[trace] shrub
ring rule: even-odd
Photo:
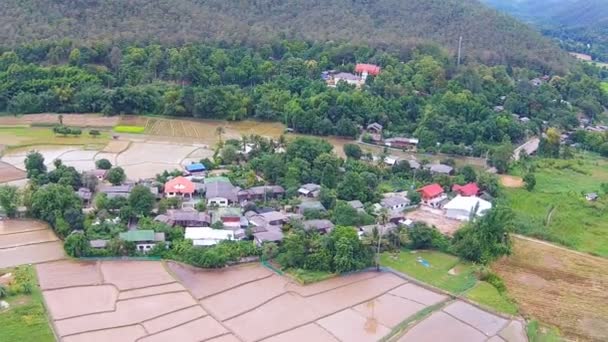
[[[408,235],[410,239],[410,248],[415,249],[435,249],[443,251],[447,250],[449,246],[449,240],[442,234],[437,229],[429,227],[425,224],[421,223],[416,223],[412,228],[408,230]]]

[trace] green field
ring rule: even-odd
[[[516,229],[519,233],[558,243],[574,249],[608,257],[608,194],[604,194],[601,189],[601,183],[608,183],[608,161],[591,155],[575,160],[539,160],[536,164],[536,174],[537,184],[533,191],[529,192],[524,189],[504,189],[507,197],[516,214]],[[595,202],[588,202],[583,195],[588,192],[596,192],[600,194],[600,199]]]
[[[302,284],[309,284],[319,282],[336,276],[336,274],[328,272],[318,271],[313,271],[301,269],[290,269],[286,272]]]
[[[143,126],[122,125],[121,125],[118,125],[113,128],[114,131],[118,133],[124,133],[139,134],[143,134],[145,130],[145,127]]]
[[[56,340],[51,330],[44,306],[42,302],[42,295],[37,285],[31,286],[31,294],[20,293],[12,295],[2,299],[6,301],[10,304],[9,310],[0,311],[0,341],[7,342],[21,342],[25,341],[48,342],[52,342]],[[33,267],[27,266],[27,271],[33,282],[37,282]]]
[[[518,313],[517,305],[503,295],[492,285],[483,281],[481,281],[466,293],[466,297],[473,301],[495,309],[498,311],[509,314],[514,315]]]
[[[82,135],[78,136],[63,136],[54,134],[51,128],[32,127],[24,126],[0,126],[0,145],[5,145],[14,148],[38,145],[105,145],[109,139],[109,132],[100,131],[100,135],[96,137],[90,136],[88,130],[83,130]]]
[[[383,253],[381,256],[381,265],[387,266],[421,281],[454,294],[460,294],[473,287],[476,282],[473,265],[460,262],[457,257],[443,253],[434,251],[410,251],[404,250],[398,254],[392,253]],[[424,267],[418,260],[419,257],[427,261],[431,267]],[[455,276],[448,273],[453,267],[457,271]]]
[[[607,93],[608,93],[608,82],[602,82],[601,85],[602,89]]]

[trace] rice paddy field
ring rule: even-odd
[[[558,243],[573,249],[601,256],[608,257],[608,194],[602,188],[601,183],[608,183],[608,160],[592,155],[585,155],[573,160],[541,160],[536,163],[536,187],[530,192],[522,188],[505,188],[506,195],[516,215],[516,228],[519,233],[530,236]],[[590,202],[585,199],[585,194],[589,192],[597,192],[600,196],[597,201]]]

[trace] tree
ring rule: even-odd
[[[132,209],[133,213],[139,217],[145,216],[149,215],[154,207],[155,201],[155,197],[152,193],[149,188],[142,185],[136,185],[131,191],[129,195],[128,200],[129,205]]]
[[[83,186],[93,192],[95,191],[99,182],[98,178],[93,174],[89,173],[83,173],[81,179],[82,186]]]
[[[421,196],[419,192],[415,191],[409,191],[408,194],[408,199],[410,199],[411,203],[411,204],[416,205],[420,203],[421,201]]]
[[[344,200],[348,201],[353,200],[359,200],[366,203],[368,196],[368,189],[362,177],[358,174],[354,172],[347,172],[343,177],[342,181],[338,184],[337,189],[337,194],[338,198]]]
[[[44,163],[44,157],[39,152],[35,151],[30,151],[27,155],[25,161],[25,166],[27,174],[27,178],[30,179],[42,174],[46,173],[46,167]]]
[[[120,167],[114,167],[109,170],[106,177],[109,182],[114,185],[119,185],[123,183],[125,181],[126,177],[124,170]]]
[[[477,178],[477,175],[475,169],[470,165],[466,165],[461,169],[460,173],[463,175],[465,182],[469,183],[472,182],[476,182]]]
[[[81,212],[81,202],[74,192],[73,189],[64,185],[56,184],[49,184],[36,190],[32,195],[29,211],[33,217],[46,221],[55,227],[57,219],[63,220],[63,215],[71,209]]]
[[[101,135],[100,131],[95,129],[93,129],[89,131],[89,135],[93,137],[94,138],[95,138]]]
[[[220,150],[220,155],[224,164],[231,164],[237,161],[239,156],[237,150],[233,145],[227,144]]]
[[[341,273],[353,271],[364,268],[371,263],[370,253],[362,243],[355,228],[346,226],[336,226],[330,234],[330,239],[332,244],[334,254],[333,258],[334,272]]]
[[[221,146],[223,143],[222,138],[225,133],[225,128],[222,126],[218,126],[215,131],[216,136],[218,136],[219,145]]]
[[[363,152],[360,146],[356,144],[345,144],[343,148],[343,150],[346,156],[353,159],[358,160],[362,157]]]
[[[533,173],[529,173],[524,176],[523,180],[525,184],[525,186],[528,191],[532,191],[534,188],[536,184],[536,179],[534,174]]]
[[[505,142],[499,146],[495,148],[491,156],[492,165],[496,168],[499,173],[505,173],[508,169],[510,160],[511,160],[513,152],[513,145],[509,142]]]
[[[84,257],[90,255],[90,245],[88,240],[84,234],[80,232],[74,232],[67,236],[64,242],[64,249],[69,256],[78,258],[79,257]]]
[[[446,237],[442,234],[436,228],[432,228],[423,223],[415,223],[413,227],[408,230],[408,236],[410,240],[410,248],[415,249],[436,249],[444,251],[448,248],[448,241]]]
[[[266,242],[262,247],[262,259],[265,260],[271,260],[275,258],[278,255],[279,249],[277,244],[273,242]]]
[[[18,188],[14,186],[5,185],[0,187],[0,206],[7,216],[11,218],[16,216],[18,208],[20,204],[20,198]]]
[[[509,233],[513,227],[513,220],[514,216],[510,208],[502,205],[499,205],[492,209],[479,219],[473,222],[469,222],[465,227],[456,232],[453,239],[452,251],[463,259],[486,264],[501,256],[510,254],[511,250],[511,243]]]

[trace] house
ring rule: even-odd
[[[330,82],[329,85],[335,87],[340,81],[345,82],[350,85],[353,85],[357,87],[361,87],[365,82],[365,80],[361,77],[350,73],[346,73],[342,72],[334,75],[333,76],[333,86]]]
[[[419,142],[419,139],[414,138],[400,137],[392,137],[394,138],[389,138],[384,140],[385,145],[394,148],[403,149],[416,147]]]
[[[194,246],[210,246],[215,245],[220,242],[226,240],[234,240],[235,238],[234,231],[225,229],[215,229],[208,227],[188,227],[185,231],[185,239],[191,239]]]
[[[211,219],[209,215],[205,213],[196,211],[197,210],[189,208],[191,209],[173,209],[167,210],[166,214],[156,216],[155,221],[162,222],[172,226],[191,227],[208,227],[211,223]]]
[[[543,83],[543,81],[539,78],[535,78],[531,80],[530,79],[530,84],[535,87],[538,87],[542,85]]]
[[[503,112],[504,110],[504,106],[494,106],[493,109],[496,112]]]
[[[359,227],[360,232],[363,234],[368,235],[372,235],[375,228],[376,229],[377,229],[379,233],[383,236],[388,233],[396,229],[398,226],[397,224],[390,222],[389,223],[382,225],[378,225],[376,224],[363,226]]]
[[[464,221],[468,221],[473,213],[477,216],[482,216],[493,207],[491,203],[480,198],[475,196],[471,196],[467,197],[458,195],[444,206],[444,208],[446,211],[446,217],[458,220]]]
[[[96,177],[99,181],[101,181],[105,180],[106,176],[108,171],[106,170],[98,169],[94,169],[96,170],[91,170],[86,172],[87,175],[92,175]]]
[[[264,243],[269,242],[279,242],[283,240],[284,235],[281,229],[277,227],[278,228],[274,228],[267,230],[259,232],[253,234],[256,245],[260,246]]]
[[[321,188],[321,186],[317,184],[311,183],[310,183],[302,185],[298,190],[298,193],[303,196],[308,197],[315,198],[319,196]]]
[[[274,185],[267,186],[259,186],[246,189],[238,191],[237,197],[239,202],[242,203],[249,201],[263,201],[271,199],[277,199],[282,198],[285,192],[284,188],[280,186]]]
[[[380,124],[376,122],[369,124],[366,129],[367,132],[371,134],[381,134],[383,129],[383,126]]]
[[[164,188],[164,192],[166,197],[170,198],[175,197],[179,197],[188,199],[192,198],[195,192],[195,186],[193,182],[182,176],[177,177],[172,179],[165,183]]]
[[[119,236],[120,239],[125,241],[134,242],[136,245],[136,251],[145,253],[154,247],[157,243],[165,241],[165,234],[161,232],[162,233],[157,233],[152,230],[132,230],[120,233]]]
[[[597,193],[587,193],[585,197],[587,201],[596,201],[599,197]]]
[[[468,197],[469,196],[477,196],[480,191],[479,186],[475,183],[469,183],[463,186],[456,184],[452,187],[452,191],[457,193],[462,196]]]
[[[414,170],[415,169],[419,169],[421,168],[421,164],[417,161],[413,159],[409,159],[411,160],[408,160],[409,166],[410,164],[410,169]]]
[[[303,215],[306,211],[326,211],[326,209],[322,204],[321,202],[317,201],[305,201],[298,205],[298,209],[297,211],[298,213]]]
[[[400,196],[391,196],[382,199],[381,202],[382,207],[390,211],[401,211],[407,207],[411,202],[408,198]]]
[[[205,172],[206,171],[206,167],[201,163],[192,163],[190,164],[185,166],[185,169],[188,174],[200,174]]]
[[[446,200],[448,198],[444,192],[443,188],[437,183],[432,183],[434,184],[427,185],[417,190],[421,196],[421,202],[426,205],[436,208],[440,206],[442,201]]]
[[[378,65],[371,64],[357,63],[355,67],[355,73],[363,75],[369,75],[376,76],[380,73],[381,69]]]
[[[89,188],[80,187],[77,192],[76,190],[76,195],[82,200],[85,205],[86,205],[90,204],[92,197],[92,193]]]
[[[429,164],[424,166],[424,168],[429,170],[432,174],[439,174],[452,175],[454,172],[454,168],[448,165],[440,164]]]
[[[204,182],[205,188],[205,196],[207,199],[207,205],[214,206],[225,207],[231,204],[238,202],[238,193],[240,189],[232,185],[229,179],[225,177],[207,177]]]
[[[395,156],[386,156],[384,160],[384,163],[387,165],[392,167],[393,166],[398,162],[399,158]]]
[[[212,214],[212,219],[213,223],[220,221],[225,228],[233,229],[238,229],[244,226],[247,227],[249,223],[247,219],[242,215],[240,208],[232,207],[218,207]]]
[[[107,247],[108,241],[109,240],[99,239],[97,240],[91,240],[89,243],[91,248],[94,249],[104,249]]]
[[[124,197],[124,198],[128,197],[133,187],[132,185],[120,185],[116,186],[102,186],[98,189],[100,193],[104,193],[106,194],[108,199],[120,197]]]
[[[326,234],[330,232],[334,229],[334,225],[330,220],[324,219],[316,219],[314,220],[307,220],[302,222],[304,229],[310,231],[310,230],[314,230],[320,233],[321,234]]]

